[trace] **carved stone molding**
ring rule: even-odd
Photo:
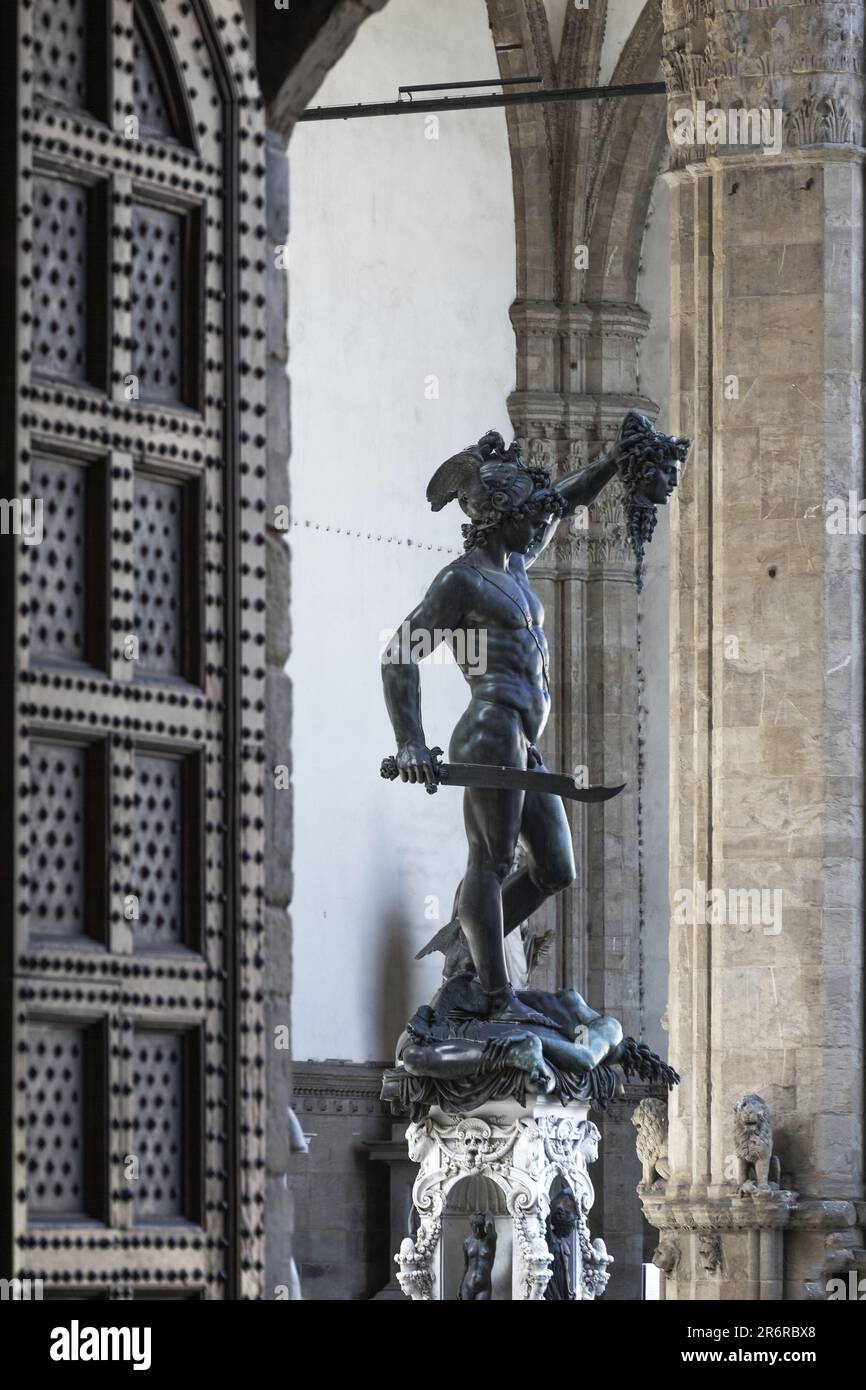
[[[517,339],[518,357],[518,381],[520,388],[569,396],[586,389],[586,363],[603,358],[606,341],[627,342],[636,350],[649,329],[649,315],[636,304],[611,301],[578,304],[531,300],[517,300],[511,306],[510,315]]]
[[[700,1199],[670,1197],[653,1191],[639,1193],[647,1221],[659,1231],[676,1230],[691,1232],[737,1232],[751,1230],[780,1230],[789,1226],[798,1205],[798,1194],[787,1189],[744,1197],[737,1195],[732,1184],[731,1196]]]
[[[807,146],[827,144],[859,144],[862,140],[863,125],[860,112],[844,97],[812,93],[800,100],[797,106],[786,113],[786,129],[787,143],[796,146]]]
[[[293,1107],[304,1124],[307,1116],[318,1114],[353,1116],[358,1114],[381,1116],[390,1120],[391,1114],[389,1105],[380,1099],[383,1064],[367,1064],[348,1062],[316,1063],[294,1061],[293,1066]]]
[[[669,91],[669,118],[678,109],[701,101],[721,109],[764,108],[783,112],[783,139],[786,146],[859,145],[863,140],[863,7],[850,0],[826,0],[794,6],[764,0],[760,3],[731,3],[727,0],[664,0],[663,68]],[[678,169],[712,154],[733,153],[735,144],[678,146],[671,126],[671,165]]]
[[[634,580],[635,565],[634,556],[629,540],[625,515],[622,504],[622,485],[616,477],[608,486],[597,501],[590,506],[588,520],[578,515],[570,519],[561,529],[555,547],[556,558],[560,565],[570,568],[581,566],[583,561],[589,569],[603,568],[606,572],[613,569]]]

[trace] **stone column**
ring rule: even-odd
[[[574,888],[553,901],[533,922],[535,932],[548,933],[553,944],[534,979],[545,988],[577,987],[595,1007],[618,1016],[627,1034],[642,1037],[645,1019],[642,960],[641,852],[651,828],[640,829],[640,621],[634,557],[627,540],[618,481],[613,480],[586,517],[576,516],[561,528],[555,546],[532,569],[532,582],[544,604],[552,654],[553,714],[542,745],[550,767],[559,770],[587,767],[589,782],[628,783],[625,792],[602,808],[569,806],[578,876]],[[624,413],[633,408],[655,416],[659,407],[639,394],[637,350],[650,322],[644,310],[625,304],[559,304],[522,301],[511,309],[518,342],[518,389],[508,404],[517,435],[526,441],[528,458],[560,476],[592,461],[612,443]],[[632,1133],[625,1112],[614,1106],[606,1119],[603,1174],[597,1187],[600,1216],[617,1259],[618,1276],[607,1297],[639,1299],[643,1241]],[[654,1001],[656,1017],[664,1011],[665,1000]]]
[[[734,1104],[745,1093],[758,1092],[772,1109],[784,1188],[799,1192],[799,1207],[785,1217],[783,1286],[786,1299],[821,1291],[826,1258],[854,1239],[862,1185],[863,616],[860,536],[832,533],[833,498],[862,497],[863,185],[862,7],[847,3],[761,4],[665,0],[665,54],[671,134],[678,110],[692,106],[783,109],[783,141],[777,154],[734,143],[672,148],[672,429],[696,440],[672,517],[670,1058],[684,1076],[671,1104],[670,1181],[649,1217],[656,1226],[695,1231],[668,1281],[667,1298],[755,1298],[749,1233],[738,1232],[731,1211]],[[719,1238],[718,1280],[697,1249],[701,1231]],[[779,1225],[768,1203],[767,1229]]]

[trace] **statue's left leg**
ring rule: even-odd
[[[568,888],[574,882],[575,870],[570,829],[561,797],[526,792],[524,796],[518,835],[527,855],[528,863],[505,878],[501,892],[503,938],[519,926],[550,897]],[[461,925],[455,901],[454,915],[445,928],[439,930],[419,955],[425,955],[435,949],[453,953],[455,961],[460,959],[459,931]],[[461,760],[452,749],[452,755],[457,761]],[[542,764],[538,771],[549,771]]]
[[[400,1050],[399,1057],[408,1073],[418,1076],[429,1076],[450,1080],[481,1075],[487,1071],[512,1069],[525,1072],[530,1089],[547,1093],[553,1088],[553,1077],[545,1064],[542,1043],[537,1035],[528,1031],[520,1031],[483,1041],[469,1039],[408,1043]]]
[[[569,1041],[557,1036],[544,1039],[543,1047],[545,1058],[561,1069],[566,1071],[590,1070],[610,1058],[622,1038],[622,1026],[613,1016],[598,1016],[595,1022],[588,1026],[585,1044]],[[530,992],[526,998],[533,999]]]
[[[519,838],[527,856],[527,864],[508,878],[503,886],[503,928],[506,935],[524,921],[551,896],[565,890],[575,881],[575,868],[570,829],[562,800],[558,797],[527,792],[524,799]],[[543,772],[548,770],[542,765],[537,769]]]

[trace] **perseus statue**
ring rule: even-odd
[[[388,774],[435,791],[449,769],[475,768],[475,782],[454,775],[449,779],[463,786],[468,858],[452,930],[465,934],[475,978],[461,977],[460,1010],[479,1020],[547,1029],[558,1026],[526,996],[518,997],[508,977],[504,937],[574,880],[575,868],[570,830],[561,795],[552,794],[550,787],[571,781],[574,799],[599,800],[613,793],[601,788],[598,797],[573,791],[573,780],[550,775],[538,746],[550,712],[549,656],[542,604],[530,585],[528,570],[551,543],[561,522],[592,503],[617,473],[621,477],[628,530],[639,562],[654,525],[656,507],[668,503],[689,448],[688,440],[657,433],[648,417],[632,411],[625,417],[610,453],[555,482],[545,470],[525,464],[515,442],[509,448],[494,430],[441,465],[428,483],[427,499],[435,512],[456,499],[469,520],[463,527],[464,552],[436,575],[423,599],[398,629],[383,656],[384,693],[398,748]],[[422,722],[417,652],[430,652],[445,635],[469,685],[470,701],[451,736],[448,765],[441,765],[428,743]],[[476,632],[484,636],[483,662],[460,661]],[[522,866],[512,870],[519,841],[525,855]],[[483,764],[501,774],[485,777]]]

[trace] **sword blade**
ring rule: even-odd
[[[520,790],[558,796],[582,803],[595,803],[607,801],[621,793],[627,784],[614,787],[599,786],[580,788],[572,777],[544,772],[517,769],[505,766],[439,763],[437,767],[438,783],[444,785],[509,790]]]

